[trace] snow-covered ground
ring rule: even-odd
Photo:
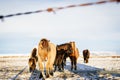
[[[57,71],[55,72],[53,77],[48,78],[45,80],[120,80],[120,57],[106,56],[107,57],[94,56],[89,59],[89,63],[87,64],[83,63],[83,58],[81,57],[79,57],[77,67],[77,71],[72,71],[70,70],[71,64],[69,58],[67,60],[67,65],[65,66],[65,70],[63,72]],[[0,56],[0,80],[11,80],[16,78],[18,80],[41,80],[37,78],[39,77],[39,74],[40,73],[38,69],[35,72],[31,73],[29,72],[28,67],[28,58],[30,57],[26,56]],[[23,72],[21,71],[24,70]]]

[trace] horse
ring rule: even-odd
[[[74,70],[77,70],[77,60],[79,56],[79,51],[77,47],[76,49],[75,42],[68,42],[70,43],[60,44],[62,45],[57,45],[57,50],[61,50],[62,49],[67,51],[63,53],[65,54],[65,56],[63,60],[65,66],[66,64],[66,58],[68,58],[69,57],[71,61],[71,69],[72,71],[74,67]]]
[[[74,40],[73,42],[70,42],[70,43],[72,47],[73,52],[69,55],[69,57],[71,61],[71,70],[74,70],[72,69],[77,70],[77,60],[79,56],[79,51],[75,44]]]
[[[63,65],[66,65],[66,58],[69,57],[69,56],[72,52],[72,47],[70,43],[66,43],[58,45],[57,45],[56,49],[57,51],[64,50],[64,53],[63,51],[61,52],[65,54],[61,54],[61,56],[64,55],[63,62],[62,66]]]
[[[28,61],[29,67],[29,71],[31,72],[35,70],[36,68],[36,64],[38,60],[37,53],[37,48],[34,48],[31,53],[30,57]]]
[[[57,66],[59,71],[64,70],[64,63],[66,54],[65,56],[66,52],[66,50],[62,49],[58,50],[57,51],[56,58],[55,59],[54,66],[55,66],[54,70],[55,72],[57,68]]]
[[[90,56],[90,53],[88,49],[84,49],[86,50],[83,50],[83,53],[84,63],[88,63],[88,60]]]
[[[53,77],[54,68],[53,70],[53,65],[55,60],[56,54],[56,46],[48,40],[46,38],[42,38],[39,43],[38,46],[38,62],[39,70],[41,71],[41,75],[43,75],[39,77],[43,77],[43,80],[46,78],[50,77],[52,75]],[[45,67],[46,72],[46,76],[44,72],[44,67]],[[45,64],[46,62],[46,65],[43,65],[43,62]]]

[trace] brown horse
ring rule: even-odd
[[[88,49],[84,50],[83,49],[83,53],[84,63],[88,63],[88,60],[90,56],[90,53]]]
[[[64,70],[64,63],[65,65],[64,61],[66,60],[64,60],[66,56],[65,53],[66,55],[66,50],[62,49],[61,50],[57,50],[56,59],[55,57],[54,67],[55,65],[54,71],[56,71],[57,67],[59,71]]]
[[[35,47],[32,51],[32,52],[28,61],[29,67],[29,71],[31,72],[35,70],[36,68],[36,64],[38,60],[38,57],[36,56],[37,52],[37,49]]]
[[[56,46],[48,40],[44,38],[42,39],[41,39],[38,45],[38,65],[42,75],[43,79],[45,79],[44,67],[45,67],[46,73],[46,77],[50,77],[48,76],[53,75],[53,70],[54,72],[53,67],[54,62],[56,55]],[[43,62],[45,64],[46,62],[46,65],[43,65]]]
[[[70,43],[64,43],[64,44],[57,45],[57,48],[56,49],[57,49],[57,52],[61,52],[61,54],[60,54],[62,56],[64,55],[64,59],[63,59],[63,62],[62,65],[66,65],[66,58],[69,57],[69,56],[72,53],[72,47]],[[63,55],[62,53],[64,53]],[[62,51],[62,52],[61,51]],[[57,54],[58,55],[58,54]]]
[[[79,56],[79,52],[78,48],[76,48],[75,42],[70,42],[71,46],[72,44],[72,48],[73,52],[69,55],[69,57],[71,61],[71,70],[74,70],[72,69],[77,70],[77,60]]]
[[[74,70],[77,70],[77,60],[79,56],[79,52],[78,48],[76,48],[75,42],[71,42],[69,43],[62,44],[57,46],[57,50],[58,50],[62,49],[67,51],[63,54],[65,54],[64,60],[64,64],[66,64],[66,58],[69,57],[71,61],[71,69],[72,71],[74,67]]]

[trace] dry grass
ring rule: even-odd
[[[87,64],[83,63],[83,58],[81,57],[79,57],[77,67],[78,65],[78,70],[76,71],[70,71],[70,61],[71,60],[67,59],[67,66],[65,67],[65,71],[63,72],[58,72],[60,71],[55,72],[53,77],[51,78],[47,78],[50,80],[65,80],[63,79],[70,80],[83,80],[88,79],[88,80],[90,79],[95,80],[93,79],[106,80],[115,80],[113,79],[119,80],[120,78],[120,56],[91,56],[90,60],[89,58],[89,63]],[[18,73],[26,67],[24,66],[28,66],[28,60],[29,56],[0,56],[0,65],[1,63],[0,70],[0,80],[4,80],[13,79]],[[36,79],[37,75],[39,75],[38,72],[32,74],[30,72],[29,74],[28,67],[22,72],[23,73],[17,76],[17,80],[29,80]]]

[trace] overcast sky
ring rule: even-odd
[[[44,12],[27,15],[24,15],[7,18],[4,19],[4,22],[0,21],[0,53],[27,53],[31,52],[32,48],[35,46],[37,46],[41,38],[46,38],[57,45],[58,44],[66,43],[67,42],[74,41],[76,42],[76,46],[78,47],[80,52],[82,53],[82,50],[87,48],[91,51],[108,51],[113,52],[120,53],[120,4],[114,3],[107,3],[105,4],[88,6],[84,7],[78,7],[60,10],[55,12],[55,15],[53,12],[47,13],[49,12]],[[40,10],[44,10],[51,7],[61,7],[74,4],[80,4],[89,2],[93,2],[100,1],[100,0],[53,0],[0,0],[0,15],[5,15],[25,12],[32,11]]]

